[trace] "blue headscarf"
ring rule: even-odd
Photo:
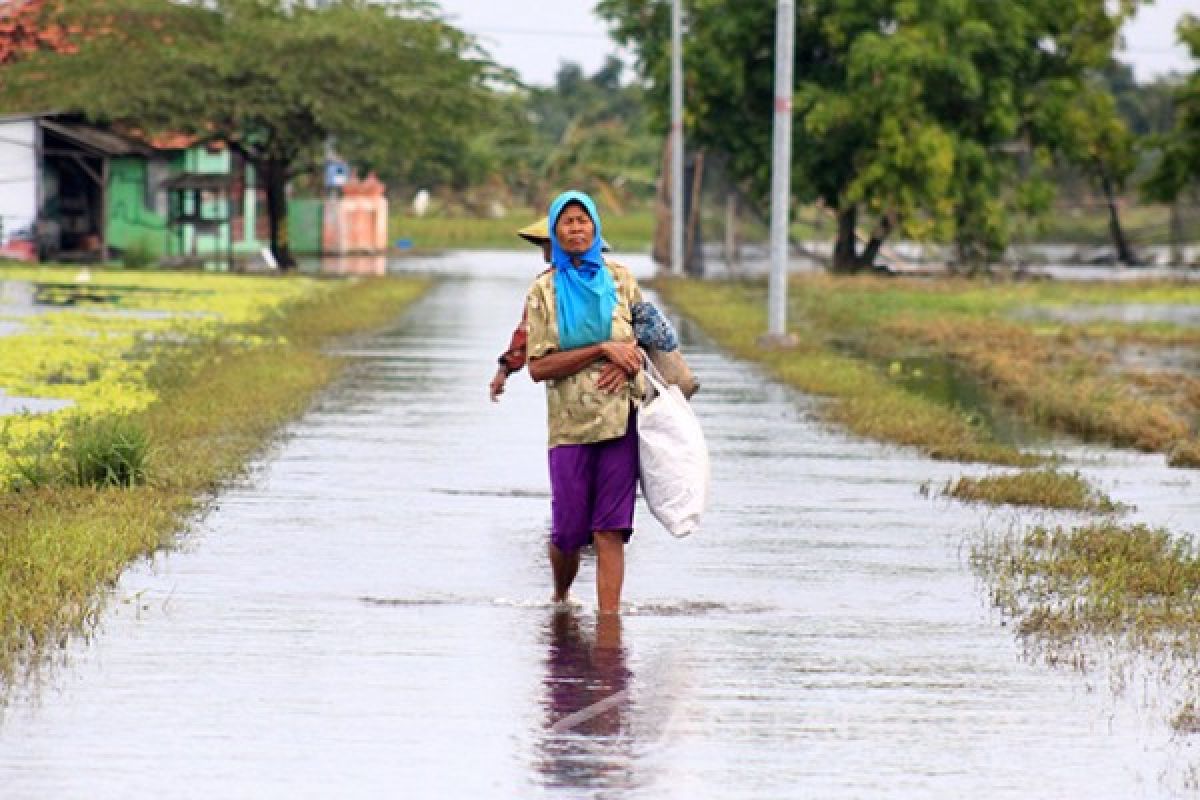
[[[606,341],[611,338],[612,315],[617,303],[615,284],[602,256],[601,221],[594,202],[588,195],[577,191],[568,191],[559,195],[551,204],[548,217],[553,262],[560,349],[567,350]],[[563,249],[559,243],[556,230],[559,217],[570,202],[580,203],[591,218],[595,228],[593,243],[585,253],[574,257]]]

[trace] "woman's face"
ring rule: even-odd
[[[558,241],[563,250],[568,253],[577,255],[584,253],[591,248],[595,238],[595,227],[591,218],[583,207],[576,203],[569,203],[559,215],[555,230]]]

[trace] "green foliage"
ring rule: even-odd
[[[128,246],[121,254],[121,262],[123,267],[127,269],[144,269],[155,265],[157,261],[156,252],[144,239],[139,239]]]
[[[1175,122],[1170,131],[1155,140],[1160,149],[1159,158],[1153,173],[1144,186],[1145,193],[1152,199],[1173,203],[1193,182],[1200,180],[1200,70],[1195,70],[1174,93],[1175,107]],[[1193,58],[1200,58],[1200,17],[1185,15],[1178,27],[1179,37],[1188,48]]]
[[[1056,152],[1074,142],[1064,135],[1065,100],[1087,88],[1090,71],[1108,64],[1117,31],[1132,2],[1108,4],[1101,0],[1027,0],[1021,3],[965,3],[960,0],[883,0],[867,3],[818,0],[797,5],[792,185],[798,202],[819,202],[841,215],[834,268],[868,267],[880,240],[897,227],[911,236],[951,235],[959,244],[963,261],[983,261],[999,252],[1010,238],[1014,210],[1030,207],[1022,183],[1043,177],[1023,158],[1032,146]],[[688,139],[694,144],[728,153],[732,172],[760,201],[767,197],[772,108],[775,5],[693,0],[686,3],[688,23],[685,51]],[[617,40],[636,49],[655,107],[665,108],[668,89],[668,0],[601,0],[597,11],[613,24]],[[1117,151],[1120,137],[1108,128],[1114,109],[1092,102],[1106,148]],[[879,225],[864,251],[855,244],[854,224],[873,217]],[[661,131],[666,125],[661,114],[653,118]]]
[[[990,430],[974,423],[958,410],[909,391],[891,380],[883,370],[869,360],[850,355],[829,343],[837,335],[854,336],[849,318],[836,328],[817,321],[794,330],[799,342],[794,349],[764,350],[757,338],[765,328],[765,287],[760,284],[722,284],[710,282],[672,280],[659,282],[655,287],[670,304],[702,326],[706,333],[738,356],[758,361],[782,381],[809,393],[828,397],[832,401],[822,406],[824,414],[857,434],[889,442],[918,447],[929,456],[941,460],[975,461],[1026,467],[1041,462],[1040,458],[995,440]],[[792,297],[806,296],[817,305],[834,306],[836,297],[850,297],[852,291],[822,291],[831,287],[804,287]],[[869,297],[859,294],[843,305],[851,316],[860,308],[865,317],[874,316]],[[793,319],[805,316],[793,307]]]
[[[604,66],[588,77],[576,63],[562,64],[553,86],[524,88],[510,93],[496,93],[487,124],[460,147],[456,158],[428,162],[408,179],[425,185],[449,184],[460,190],[489,183],[504,185],[518,204],[542,208],[549,198],[566,187],[579,188],[592,193],[607,211],[622,213],[627,205],[653,195],[661,143],[644,122],[643,90],[635,85],[622,85],[620,79],[624,68],[620,60],[610,57]]]
[[[105,415],[92,417],[75,417],[58,429],[45,429],[28,436],[12,435],[8,421],[0,431],[0,440],[5,448],[8,488],[14,491],[26,491],[58,486],[91,487],[130,487],[145,483],[150,442],[144,427],[129,416]]]
[[[1152,642],[1161,635],[1183,631],[1194,635],[1200,622],[1200,558],[1194,538],[1140,525],[1121,526],[1110,520],[1072,529],[1037,527],[1021,535],[1012,535],[975,549],[972,562],[994,579],[993,597],[999,606],[1018,620],[1021,633],[1065,640],[1085,633],[1130,635],[1137,641]]]
[[[405,237],[410,239],[418,250],[461,249],[487,249],[518,250],[528,252],[532,261],[536,264],[535,252],[527,242],[517,237],[515,232],[545,213],[545,208],[511,209],[507,215],[500,217],[449,216],[435,215],[416,217],[397,214],[390,219],[391,238]],[[643,209],[623,215],[605,213],[603,217],[604,238],[618,253],[649,250],[656,222],[652,214]]]
[[[55,459],[56,434],[50,430],[38,430],[22,435],[15,432],[14,417],[7,417],[0,426],[0,441],[7,464],[5,464],[6,474],[0,474],[0,488],[5,482],[14,492],[45,487],[53,483],[58,472]],[[27,424],[30,414],[24,414],[17,418]]]
[[[102,417],[77,421],[67,429],[64,457],[66,479],[72,485],[82,487],[129,487],[144,483],[146,478],[146,464],[149,451],[149,439],[143,427],[135,421],[125,417]]]
[[[1113,321],[1072,323],[1057,320],[1062,307],[1126,303],[1185,304],[1200,301],[1200,287],[1177,284],[1004,283],[957,280],[937,281],[816,276],[793,280],[788,316],[802,346],[795,351],[763,351],[756,339],[765,328],[766,287],[761,283],[668,282],[661,286],[661,294],[733,352],[759,361],[805,391],[844,398],[830,412],[857,432],[891,441],[919,445],[939,457],[1013,464],[1025,455],[999,445],[1009,413],[1033,432],[1053,428],[1089,440],[1161,453],[1178,452],[1171,464],[1185,467],[1200,418],[1200,383],[1171,372],[1113,370],[1114,357],[1129,343],[1141,342],[1148,360],[1157,346],[1190,346],[1200,343],[1200,330],[1177,326],[1155,327]],[[900,379],[894,364],[919,360],[930,366],[948,365],[949,392],[935,391],[936,370],[929,370],[929,383]]]

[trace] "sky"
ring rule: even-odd
[[[624,55],[628,64],[632,61],[628,53],[621,54],[607,35],[607,27],[592,12],[595,0],[438,0],[447,16],[459,27],[480,37],[485,47],[499,63],[516,69],[527,84],[550,85],[561,63],[568,60],[579,63],[588,74],[597,70],[608,54]],[[1138,81],[1150,80],[1171,70],[1188,71],[1191,65],[1185,49],[1176,43],[1174,28],[1179,16],[1188,9],[1200,15],[1200,0],[1157,0],[1153,6],[1143,7],[1125,30],[1126,48],[1123,59],[1132,64]]]

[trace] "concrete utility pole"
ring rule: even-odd
[[[793,0],[779,0],[777,10],[775,90],[770,234],[771,268],[768,287],[768,338],[778,341],[785,338],[789,249],[789,218],[791,151],[791,127],[793,84],[793,48],[795,24]]]
[[[675,275],[682,275],[684,271],[684,167],[683,89],[682,48],[682,0],[672,0],[671,27],[672,52],[671,59],[671,167],[670,171],[671,201],[671,272]]]

